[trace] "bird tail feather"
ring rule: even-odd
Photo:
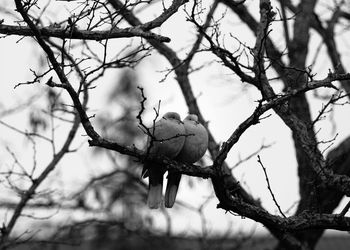
[[[167,179],[168,177],[168,180],[165,195],[165,207],[170,208],[172,208],[175,202],[178,190],[179,185],[181,178],[181,174],[177,173],[169,173]]]
[[[162,171],[159,171],[159,167],[158,169],[153,169],[158,167],[151,167],[149,169],[149,188],[147,202],[148,206],[152,209],[156,209],[159,208],[162,202],[162,198],[163,180],[163,175]]]
[[[153,186],[150,187],[148,195],[147,203],[150,209],[156,209],[160,207],[162,200],[162,186],[160,183],[159,185]]]

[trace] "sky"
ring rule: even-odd
[[[273,191],[283,211],[293,212],[298,198],[298,185],[295,155],[290,131],[274,112],[268,112],[269,117],[251,128],[243,135],[228,155],[227,162],[231,166],[257,150],[263,145],[271,145],[259,154],[266,168]],[[261,96],[254,88],[244,85],[219,63],[215,63],[208,69],[203,69],[191,74],[190,80],[202,114],[209,123],[209,127],[218,143],[227,140],[236,127],[251,114]],[[0,39],[0,71],[1,75],[0,96],[0,107],[14,107],[31,96],[40,96],[45,87],[39,84],[20,86],[14,90],[14,86],[19,82],[25,81],[32,76],[28,68],[38,68],[36,55],[42,51],[29,39],[19,40],[15,36]],[[172,73],[163,82],[164,70],[170,67],[162,57],[155,55],[144,60],[136,69],[140,85],[145,87],[148,98],[148,107],[150,111],[162,99],[161,113],[176,111],[184,118],[187,114],[187,107]],[[99,171],[106,171],[110,168],[99,163],[97,172],[96,165],[101,159],[86,160],[80,156],[90,154],[85,137],[80,137],[74,145],[82,145],[78,156],[67,156],[60,165],[59,177],[54,176],[50,177],[54,182],[67,181],[67,189],[83,183],[85,179]],[[233,174],[254,197],[262,200],[262,205],[271,212],[279,214],[269,194],[263,172],[255,156],[233,170]],[[223,210],[216,209],[217,199],[212,199],[205,208],[209,232],[224,232],[227,228],[249,232],[257,226],[248,219],[226,214]],[[12,163],[6,146],[18,154],[23,162],[30,162],[33,152],[28,149],[28,144],[22,137],[0,124],[0,167]],[[193,32],[185,32],[177,27],[189,27],[188,22],[184,21],[184,16],[176,15],[158,31],[171,38],[170,47],[175,47],[182,57],[186,54],[185,47],[193,40]],[[174,232],[200,232],[201,227],[200,217],[186,209],[174,209],[169,211],[174,221]],[[206,179],[199,189],[191,189],[184,180],[180,188],[178,199],[197,206],[214,193]],[[102,83],[93,91],[90,108],[98,115],[105,109],[106,102],[104,98],[110,90],[110,85],[118,76],[118,72],[110,72],[105,75]],[[335,141],[336,145],[349,135],[348,122],[349,105],[335,107],[333,118],[337,123],[336,131],[339,135]],[[250,46],[254,45],[254,39],[248,30],[235,19],[222,24],[223,28],[234,27],[233,32]],[[321,129],[317,136],[321,139],[328,140],[335,136],[329,117],[316,125]],[[320,79],[324,77],[331,66],[325,56],[325,48],[322,48],[315,69]],[[27,119],[21,113],[4,117],[4,121],[23,129],[27,127]],[[307,94],[311,102],[312,113],[315,118],[323,103],[313,97],[313,93]],[[195,57],[195,65],[212,60],[205,52]],[[273,28],[271,35],[277,42],[281,37],[281,31],[277,23]],[[37,159],[42,167],[50,158],[50,153],[41,153]],[[158,220],[158,225],[161,229],[165,222],[156,211],[150,211]],[[349,55],[344,55],[343,60],[344,65],[350,65]],[[48,152],[44,145],[38,145],[38,152]],[[253,9],[257,2],[251,0],[247,2]],[[313,44],[319,44],[318,37],[313,37]],[[347,41],[341,41],[340,46],[348,47]],[[145,118],[152,122],[152,111]],[[275,83],[274,88],[281,89],[280,83]],[[60,8],[60,12],[63,16],[65,11]],[[264,231],[259,225],[257,231]],[[234,41],[227,46],[235,46]],[[255,15],[259,15],[256,7]],[[205,157],[209,163],[209,158]]]

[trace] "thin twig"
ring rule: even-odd
[[[276,199],[271,187],[269,179],[267,173],[266,169],[263,164],[261,160],[260,155],[256,156],[258,157],[258,162],[262,168],[264,173],[267,184],[267,187],[269,191],[276,206],[281,214],[284,218],[288,218],[286,216],[281,209]]]

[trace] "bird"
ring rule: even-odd
[[[176,156],[174,160],[185,163],[192,164],[200,160],[205,153],[208,147],[208,133],[206,129],[202,124],[198,122],[198,117],[194,114],[190,114],[183,120],[186,136],[185,141],[180,153]],[[166,188],[165,197],[165,207],[172,208],[175,202],[176,197],[181,178],[181,174],[169,171],[167,179],[168,179]]]
[[[148,137],[147,145],[149,154],[153,155],[164,156],[173,159],[178,155],[180,151],[183,147],[185,140],[185,129],[182,121],[179,114],[175,112],[167,112],[161,119],[156,122],[151,130],[153,135]],[[149,179],[149,187],[148,191],[147,204],[150,209],[155,209],[159,208],[162,202],[163,176],[165,172],[159,164],[149,163],[146,162],[142,172],[142,176],[145,177],[148,175]]]

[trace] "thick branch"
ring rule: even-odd
[[[96,40],[98,41],[107,39],[129,37],[140,37],[149,39],[153,39],[157,40],[161,42],[170,42],[170,38],[159,35],[153,33],[148,31],[144,31],[137,27],[121,29],[117,28],[112,28],[114,29],[104,31],[100,31],[80,30],[76,28],[64,28],[46,27],[41,28],[37,28],[37,30],[41,36],[50,37],[54,37],[64,39]],[[33,31],[30,27],[16,26],[10,25],[0,24],[0,33],[8,35],[33,36],[35,35]]]
[[[119,145],[121,144],[115,142],[111,142],[105,139],[98,140],[89,140],[89,146],[95,146],[115,151],[119,152],[119,153],[131,156],[143,161],[147,158],[147,161],[153,162],[158,164],[164,166],[166,170],[170,170],[182,173],[191,176],[199,177],[204,178],[208,178],[212,177],[216,175],[215,171],[210,167],[202,167],[195,165],[187,164],[168,159],[169,158],[150,155],[145,154],[145,152],[138,149],[134,147],[125,146]]]
[[[228,203],[224,204],[220,204],[217,206],[226,210],[237,211],[242,211],[241,216],[245,216],[259,222],[268,227],[283,231],[292,232],[297,232],[301,230],[326,228],[330,229],[334,229],[344,231],[350,230],[350,218],[337,215],[314,213],[302,213],[296,216],[291,216],[287,218],[283,218],[276,215],[272,215],[265,210],[251,205],[244,202],[238,199],[233,199]]]

